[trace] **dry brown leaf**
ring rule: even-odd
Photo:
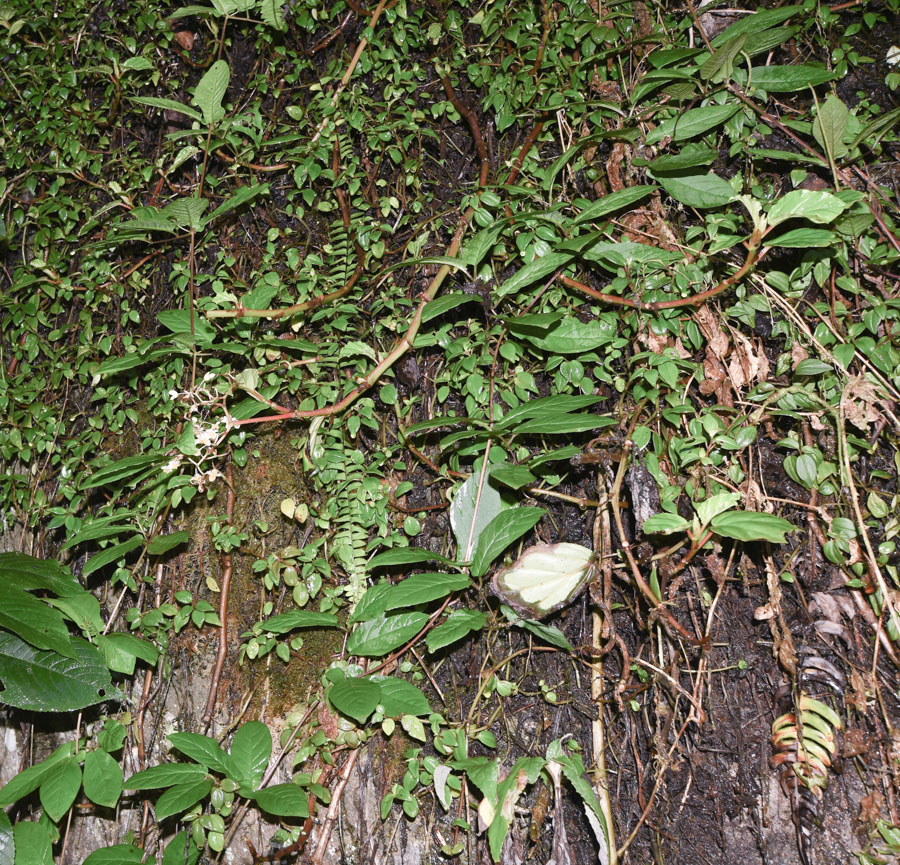
[[[809,357],[808,353],[800,343],[795,341],[791,349],[792,369],[796,367],[801,361],[806,359]]]
[[[191,51],[193,47],[195,36],[193,32],[186,30],[182,30],[174,33],[174,38],[183,49],[187,51]]]
[[[871,423],[877,423],[883,420],[883,416],[876,406],[880,401],[873,384],[864,375],[856,375],[849,378],[842,395],[841,406],[844,417],[857,428],[867,432]]]
[[[859,818],[859,823],[868,830],[874,826],[880,817],[884,801],[883,796],[880,791],[876,788],[868,794],[860,799]]]
[[[769,371],[769,364],[762,349],[757,350],[748,338],[736,331],[733,334],[733,350],[730,357],[729,366],[729,373],[735,390],[740,390],[744,385],[751,384],[757,381],[763,381],[767,378]]]
[[[703,366],[704,370],[704,378],[699,387],[701,394],[708,395],[716,392],[726,379],[727,372],[717,356],[708,348]]]
[[[693,317],[707,343],[707,349],[720,359],[724,360],[728,350],[729,342],[727,335],[721,328],[719,319],[707,305],[703,305],[693,313]]]

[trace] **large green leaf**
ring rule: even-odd
[[[373,557],[368,564],[370,570],[380,567],[387,567],[435,561],[449,565],[454,564],[451,560],[441,555],[422,548],[411,547],[388,550]]]
[[[476,577],[484,576],[494,559],[499,555],[512,543],[536,525],[547,512],[542,508],[516,507],[500,513],[486,526],[479,538],[472,555],[471,574]]]
[[[52,559],[41,559],[15,552],[0,553],[0,585],[14,585],[25,591],[40,589],[48,590],[61,597],[78,594],[85,591],[69,570]]]
[[[82,570],[82,575],[86,577],[98,570],[121,559],[136,548],[140,547],[143,542],[143,536],[137,535],[124,542],[108,547],[90,558],[85,564]]]
[[[171,787],[160,796],[156,804],[156,816],[159,821],[188,810],[208,795],[212,788],[212,781],[206,778]]]
[[[204,767],[195,763],[163,763],[133,774],[125,783],[125,788],[131,790],[149,790],[163,788],[195,782],[206,777],[207,772]]]
[[[68,657],[75,657],[66,625],[61,613],[28,593],[8,584],[0,583],[0,629],[5,629],[39,649],[50,650]],[[0,677],[2,677],[2,667],[0,667]]]
[[[309,794],[302,788],[292,783],[285,783],[254,792],[252,797],[263,810],[275,816],[309,818]]]
[[[735,198],[735,193],[731,185],[714,173],[690,172],[667,174],[654,174],[654,177],[672,198],[684,205],[701,209],[721,207],[727,204]]]
[[[426,642],[429,652],[434,652],[461,639],[473,631],[480,631],[488,618],[484,612],[468,609],[459,609],[451,612],[445,621],[426,635]]]
[[[200,851],[190,838],[190,834],[186,831],[181,831],[175,835],[166,847],[161,865],[195,865],[200,855]]]
[[[272,750],[272,739],[270,730],[263,722],[251,721],[242,725],[234,735],[230,751],[233,764],[243,787],[245,780],[250,789],[255,789],[261,781],[269,762]]]
[[[676,514],[664,513],[654,514],[644,521],[642,531],[646,534],[662,534],[683,533],[691,526],[690,522]]]
[[[97,749],[88,752],[85,756],[83,771],[84,794],[95,804],[111,808],[115,807],[123,788],[123,775],[121,765],[102,749]]]
[[[792,65],[788,66],[770,66],[752,67],[749,86],[771,93],[794,92],[807,90],[811,86],[815,86],[834,79],[836,74],[822,67],[807,65]]]
[[[98,650],[79,638],[71,637],[72,658],[50,651],[39,651],[13,635],[0,631],[0,677],[6,689],[0,692],[0,702],[23,709],[41,712],[55,712],[75,710],[121,696],[119,691],[111,683],[109,672]]]
[[[232,778],[236,776],[235,768],[230,756],[219,744],[216,740],[206,735],[189,732],[177,732],[169,734],[168,739],[172,746],[201,765],[214,770]]]
[[[335,683],[328,692],[328,699],[338,711],[362,724],[367,720],[381,700],[381,690],[379,684],[368,678],[348,678],[340,682]]]
[[[40,800],[46,814],[55,822],[59,822],[74,802],[82,784],[82,773],[79,757],[73,756],[55,765],[41,784],[39,791]]]
[[[332,614],[305,610],[293,610],[273,616],[261,623],[264,630],[277,634],[286,633],[297,628],[307,628],[336,627],[338,623],[337,617]]]
[[[141,848],[125,843],[97,849],[84,860],[83,865],[142,865],[154,865],[156,859],[152,856],[145,860],[145,851]]]
[[[53,828],[51,824],[40,823],[22,819],[15,823],[13,828],[15,851],[16,849],[15,865],[54,865],[50,833]]]
[[[164,98],[152,97],[130,97],[131,101],[159,109],[179,112],[199,122],[203,122],[203,116],[196,110],[174,100]]]
[[[769,226],[773,227],[787,220],[795,218],[802,218],[820,224],[827,224],[831,222],[845,210],[848,205],[836,196],[826,191],[814,190],[795,190],[788,193],[773,204],[767,213],[766,220]]]
[[[496,291],[497,298],[503,298],[524,288],[540,279],[543,279],[564,266],[573,258],[573,253],[551,252],[536,258],[503,283]]]
[[[613,342],[618,336],[617,326],[611,321],[599,319],[583,322],[571,315],[563,318],[548,328],[536,328],[521,324],[519,319],[512,321],[509,326],[510,331],[528,340],[537,347],[548,352],[559,354],[582,354]]]
[[[41,762],[27,768],[13,777],[0,791],[0,809],[14,803],[38,789],[48,775],[53,772],[56,766],[67,759],[75,752],[75,741],[64,744],[58,748],[48,757]]]
[[[154,455],[140,455],[131,457],[127,457],[93,471],[81,482],[81,489],[92,489],[125,481],[134,477],[151,466],[160,465],[164,462],[165,457]]]
[[[629,206],[642,199],[655,190],[655,186],[648,185],[644,186],[636,186],[614,192],[599,199],[587,205],[584,209],[575,219],[572,224],[577,225],[590,221],[596,220],[615,211]]]
[[[850,116],[850,112],[846,104],[839,98],[831,92],[820,107],[813,126],[813,134],[816,140],[822,147],[826,155],[836,160],[842,158],[847,155],[848,149],[843,139],[848,127]]]
[[[368,657],[382,657],[412,639],[422,628],[429,618],[425,613],[410,612],[362,623],[356,629],[350,636],[347,642],[347,650],[349,654]]]
[[[729,102],[723,105],[708,105],[678,113],[675,117],[665,121],[648,133],[645,140],[648,145],[656,143],[668,136],[677,142],[703,134],[721,125],[733,115],[740,107],[737,102]]]
[[[206,218],[205,222],[208,224],[219,217],[239,207],[252,201],[262,195],[268,194],[270,186],[267,182],[250,186],[241,186],[234,195],[227,199]]]
[[[204,75],[196,87],[191,103],[201,109],[203,116],[203,120],[208,126],[217,123],[224,117],[225,112],[222,104],[230,79],[230,68],[225,60],[217,60]]]
[[[509,774],[498,786],[496,813],[487,833],[491,855],[495,862],[499,862],[502,848],[515,812],[515,806],[526,785],[522,782],[524,778],[531,785],[537,780],[546,762],[543,758],[523,757],[518,759]]]
[[[770,514],[744,511],[730,511],[719,515],[712,520],[710,528],[720,535],[742,541],[750,541],[763,540],[775,543],[782,544],[786,542],[785,533],[791,531],[795,531],[796,527],[785,519]]]
[[[431,708],[426,697],[419,688],[412,684],[396,677],[384,677],[379,676],[371,678],[378,683],[381,693],[379,704],[383,707],[385,717],[399,718],[403,715],[426,715],[431,712]]]
[[[470,580],[464,574],[430,573],[412,575],[394,586],[388,595],[385,609],[390,610],[406,607],[415,606],[445,597],[452,592],[468,588],[471,584]]]
[[[496,424],[497,429],[508,429],[526,419],[531,418],[545,420],[552,420],[560,415],[580,411],[602,401],[603,397],[591,395],[558,395],[538,399],[523,403],[507,412]]]

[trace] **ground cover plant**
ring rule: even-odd
[[[237,862],[893,862],[900,856],[900,607],[897,410],[900,399],[897,1],[737,8],[718,3],[473,2],[213,0],[186,6],[75,0],[8,2],[0,8],[0,411],[0,724],[0,865]]]

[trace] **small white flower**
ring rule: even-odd
[[[170,461],[164,466],[162,470],[164,474],[170,474],[177,470],[180,466],[183,458],[178,454],[170,459]]]

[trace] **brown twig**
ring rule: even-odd
[[[332,794],[332,798],[313,853],[310,859],[311,865],[321,865],[325,855],[330,837],[336,822],[343,792],[348,782],[361,750],[357,748],[350,753],[342,769],[340,778]]]
[[[228,649],[228,604],[231,579],[233,571],[233,554],[229,552],[223,555],[223,569],[220,593],[219,617],[220,621],[219,640],[217,656],[212,675],[206,708],[202,720],[204,729],[208,729],[214,712],[220,680]],[[232,462],[229,458],[226,468],[226,482],[227,486],[226,503],[226,519],[228,527],[233,524],[235,497]]]

